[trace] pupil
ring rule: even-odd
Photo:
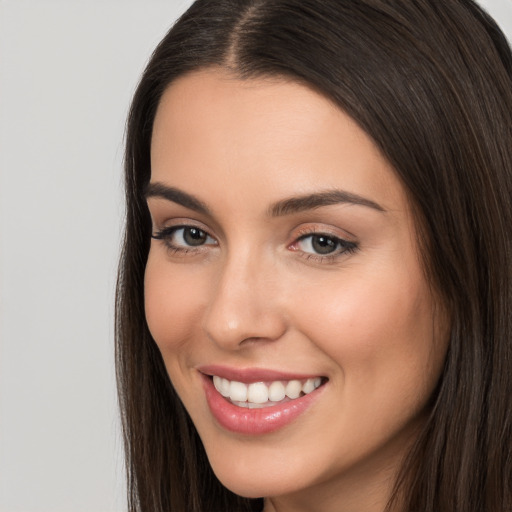
[[[331,253],[336,249],[337,243],[331,238],[323,236],[314,236],[312,240],[312,245],[315,251],[320,254],[327,254]]]
[[[194,246],[198,246],[204,244],[207,236],[205,232],[196,228],[188,228],[184,230],[183,235],[184,239],[188,245]]]

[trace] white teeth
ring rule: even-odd
[[[284,381],[274,381],[268,386],[262,382],[247,384],[236,381],[232,381],[218,376],[213,376],[213,383],[218,392],[224,397],[229,399],[236,405],[240,407],[255,408],[265,407],[275,405],[286,398],[293,399],[300,397],[302,393],[309,394],[320,386],[323,380],[320,377],[308,379],[302,382],[298,380]]]
[[[230,396],[230,381],[226,379],[217,376],[213,376],[213,381],[214,385],[217,390],[223,396],[227,398]]]
[[[261,382],[256,383],[249,384],[248,391],[248,401],[257,404],[262,404],[268,401],[269,397],[269,391],[267,386]]]
[[[300,381],[296,380],[292,380],[287,383],[285,391],[287,396],[291,399],[294,399],[299,397],[302,390],[302,385]]]
[[[315,390],[316,388],[315,389],[314,379],[308,379],[304,384],[302,387],[302,391],[306,394],[308,394]]]
[[[230,382],[230,388],[229,396],[232,401],[244,402],[247,401],[248,393],[248,386],[243,383],[235,381]]]
[[[286,395],[285,390],[285,386],[279,381],[275,381],[269,386],[268,390],[268,394],[269,400],[274,402],[278,402],[284,399]]]

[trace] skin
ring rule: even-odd
[[[191,225],[208,233],[204,245],[189,247],[177,232],[163,240],[153,238],[145,275],[145,303],[148,325],[164,359],[170,378],[200,434],[213,469],[222,483],[234,492],[247,497],[265,496],[265,511],[382,512],[387,502],[400,463],[424,418],[445,357],[447,329],[436,313],[436,301],[426,280],[418,254],[414,221],[405,191],[388,162],[357,124],[327,99],[303,85],[281,79],[240,80],[219,69],[209,69],[180,78],[165,91],[155,118],[151,151],[151,182],[179,189],[199,199],[210,212],[201,213],[161,197],[148,197],[154,234],[167,227]],[[240,368],[262,368],[322,376],[328,379],[319,398],[302,416],[275,432],[257,436],[234,434],[218,425],[209,410],[197,368],[210,363]],[[348,191],[380,206],[341,203],[270,217],[271,205],[284,199],[333,190]],[[338,249],[327,260],[315,253],[310,233],[322,233],[352,242],[357,248],[349,252]]]

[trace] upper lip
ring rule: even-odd
[[[202,365],[197,367],[197,371],[209,376],[216,376],[230,380],[245,383],[285,380],[303,380],[311,378],[323,377],[322,375],[313,373],[300,373],[260,368],[238,368],[219,365]]]

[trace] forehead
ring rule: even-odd
[[[241,204],[245,204],[242,196],[252,197],[259,192],[267,202],[278,201],[282,195],[304,194],[315,188],[329,189],[341,187],[350,192],[367,196],[391,210],[404,206],[404,191],[392,168],[372,141],[357,123],[327,98],[302,84],[279,78],[240,80],[221,71],[210,69],[181,77],[169,86],[163,95],[154,122],[151,152],[152,180],[196,191],[199,185],[206,191],[221,183],[236,191]]]

